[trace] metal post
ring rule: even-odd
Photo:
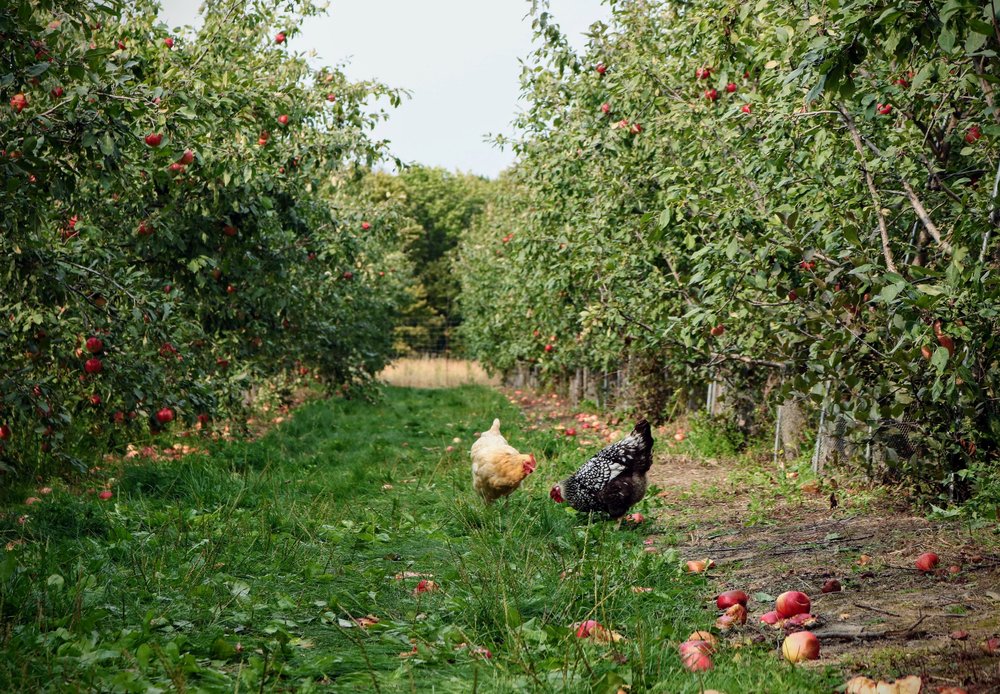
[[[781,439],[780,435],[782,419],[782,406],[779,404],[776,408],[776,419],[774,443],[773,456],[773,462],[777,467],[778,461],[779,443]]]

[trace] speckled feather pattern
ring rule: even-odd
[[[604,513],[614,518],[624,515],[630,507],[642,499],[646,489],[646,474],[651,465],[653,440],[648,422],[641,420],[630,435],[602,450],[581,467],[576,473],[560,483],[561,492],[567,503],[578,511]]]

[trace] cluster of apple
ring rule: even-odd
[[[779,595],[775,603],[775,609],[761,616],[759,621],[775,628],[783,628],[788,634],[783,641],[781,650],[785,659],[793,663],[817,659],[820,652],[820,643],[816,636],[803,628],[815,623],[816,619],[810,612],[811,602],[807,595],[798,591],[789,591]],[[717,638],[709,631],[696,631],[679,645],[679,650],[682,662],[687,669],[695,672],[709,670],[713,665],[711,657],[717,647]],[[743,590],[731,590],[719,594],[716,599],[716,607],[723,613],[716,619],[716,628],[723,633],[746,623],[748,615],[747,604],[750,598]]]

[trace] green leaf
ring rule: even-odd
[[[941,346],[939,346],[935,351],[931,359],[931,365],[937,369],[938,374],[942,374],[949,359],[949,353],[947,349]]]

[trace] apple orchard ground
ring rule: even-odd
[[[704,461],[665,430],[659,433],[651,494],[636,508],[648,518],[639,528],[588,521],[547,499],[549,485],[578,466],[624,424],[571,412],[557,401],[475,387],[432,390],[389,388],[378,403],[337,400],[310,402],[252,442],[184,441],[208,454],[126,460],[103,471],[115,497],[103,503],[83,491],[101,480],[83,479],[79,488],[53,483],[54,491],[27,509],[21,502],[34,488],[8,498],[3,528],[9,548],[0,560],[3,626],[1,691],[185,689],[203,691],[448,691],[701,692],[827,692],[856,672],[878,677],[921,673],[934,685],[956,682],[983,693],[1000,684],[1000,659],[978,651],[984,636],[997,633],[997,545],[955,527],[930,523],[889,505],[890,491],[840,486],[838,509],[830,510],[829,488],[816,495],[749,456],[737,461]],[[467,448],[496,415],[512,443],[537,455],[539,468],[509,501],[486,508],[470,491]],[[776,651],[781,638],[755,622],[770,606],[763,597],[785,590],[807,591],[827,633],[821,659],[804,667],[785,664]],[[749,625],[724,638],[710,673],[692,674],[682,667],[676,646],[694,630],[710,628],[716,616],[712,597],[723,588],[742,588],[753,596]],[[958,575],[921,575],[910,567],[917,548],[930,548],[963,567]],[[575,638],[573,624],[593,618],[624,637],[610,644]],[[682,560],[709,556],[719,565],[708,577],[682,573]],[[817,588],[827,574],[841,578],[845,592],[822,596]],[[966,640],[948,638],[959,629],[970,632]]]

